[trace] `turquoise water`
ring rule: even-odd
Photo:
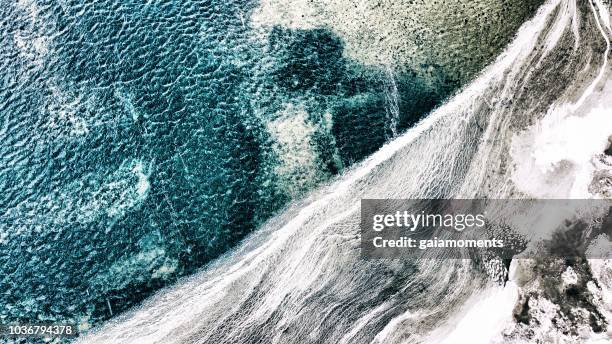
[[[0,286],[0,321],[68,320],[89,325],[114,316],[179,277],[189,274],[228,250],[286,204],[372,153],[389,139],[411,125],[472,77],[474,72],[461,78],[440,67],[429,77],[408,68],[391,72],[383,66],[367,65],[346,56],[344,39],[328,28],[292,29],[281,26],[256,29],[249,25],[249,16],[258,3],[247,1],[152,1],[147,3],[112,0],[91,2],[24,0],[0,3],[0,60],[2,71],[0,94]]]

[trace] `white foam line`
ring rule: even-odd
[[[352,340],[358,332],[362,329],[376,316],[381,313],[385,311],[389,308],[389,303],[385,302],[366,314],[360,318],[349,332],[341,338],[338,344],[348,344],[353,342]]]
[[[414,313],[410,311],[406,311],[399,316],[395,317],[389,321],[382,331],[377,334],[374,338],[371,343],[385,343],[385,341],[391,334],[395,332],[396,328],[401,325],[402,322],[409,319],[413,319],[418,317],[419,315],[418,313]]]

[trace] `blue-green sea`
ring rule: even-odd
[[[451,21],[431,22],[441,31],[426,36],[406,27],[407,43],[422,56],[410,64],[404,58],[388,65],[365,62],[346,52],[348,42],[345,32],[324,24],[319,27],[294,27],[286,24],[254,26],[250,19],[260,2],[235,0],[136,1],[128,0],[0,0],[0,269],[0,322],[65,321],[92,326],[133,306],[157,290],[193,272],[225,252],[286,205],[360,161],[427,114],[490,63],[541,1],[502,1],[506,16],[488,16],[487,1],[456,15],[457,27],[447,27]],[[434,47],[455,46],[453,55]],[[455,40],[465,30],[465,42]]]

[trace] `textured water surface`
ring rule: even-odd
[[[525,19],[532,15],[540,1],[382,2],[352,10],[352,2],[332,1],[330,5],[285,1],[76,1],[0,0],[0,291],[0,321],[71,320],[86,327],[125,310],[178,277],[189,274],[227,250],[289,202],[377,150],[384,143],[415,122],[491,62]],[[296,21],[286,8],[303,11]]]

